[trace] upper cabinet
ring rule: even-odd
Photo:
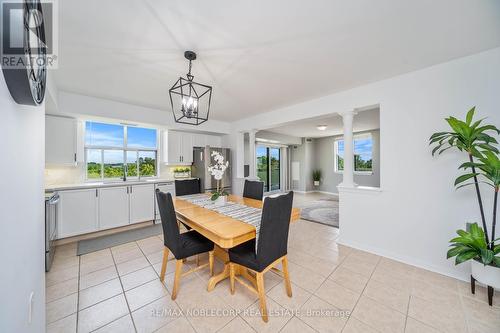
[[[84,160],[83,151],[83,124],[75,119],[48,115],[46,117],[45,140],[46,164],[51,165],[76,165],[77,162],[81,162]]]
[[[193,147],[203,147],[207,145],[217,148],[221,148],[221,139],[219,136],[181,132],[167,130],[162,133],[162,161],[167,164],[174,165],[191,165],[193,161]]]

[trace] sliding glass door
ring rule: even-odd
[[[281,187],[281,155],[280,148],[261,145],[256,146],[257,168],[257,175],[260,180],[264,182],[264,191],[267,192],[278,191]]]

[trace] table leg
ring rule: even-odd
[[[221,248],[215,244],[214,252],[214,256],[224,262],[224,266],[223,270],[219,273],[210,278],[208,283],[207,290],[212,291],[218,283],[228,278],[230,274],[229,261],[229,257],[226,249]],[[235,275],[243,275],[244,273],[239,265],[235,269]]]

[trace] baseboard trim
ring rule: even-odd
[[[323,191],[316,190],[310,191],[305,191],[295,190],[291,190],[294,191],[296,193],[304,194],[315,193],[320,193],[330,195],[337,196],[338,198],[339,194],[338,193]]]
[[[353,241],[342,239],[341,235],[337,240],[337,243],[346,246],[371,253],[390,259],[406,264],[410,265],[437,273],[443,275],[460,280],[461,281],[469,282],[468,275],[460,272],[447,270],[443,270],[442,268],[424,263],[411,257],[403,256],[375,247],[363,245]]]

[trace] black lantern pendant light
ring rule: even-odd
[[[186,51],[184,54],[185,58],[189,61],[189,70],[185,78],[181,77],[179,78],[169,91],[172,110],[176,122],[179,123],[194,125],[199,125],[207,121],[209,116],[212,91],[212,87],[207,85],[201,84],[193,81],[194,77],[191,73],[192,61],[196,59],[196,53],[192,51]]]

